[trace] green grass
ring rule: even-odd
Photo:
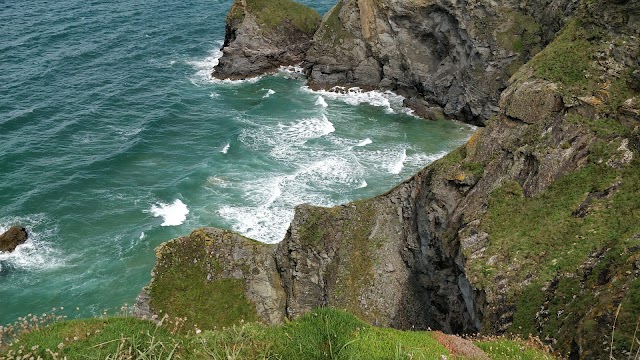
[[[215,326],[228,326],[245,321],[257,321],[258,317],[254,306],[246,296],[244,280],[240,279],[218,278],[218,274],[222,268],[221,264],[206,255],[207,248],[213,240],[202,230],[195,230],[187,240],[169,242],[161,247],[158,260],[154,269],[155,275],[150,288],[151,306],[157,311],[159,316],[167,314],[172,318],[181,318],[187,328],[211,329]]]
[[[321,22],[321,16],[314,10],[296,2],[289,0],[246,0],[248,11],[255,15],[259,24],[261,24],[269,29],[275,29],[281,27],[286,24],[291,24],[310,36],[314,34]]]
[[[561,84],[575,95],[590,94],[597,88],[596,81],[591,75],[593,62],[596,51],[600,45],[603,36],[599,28],[588,26],[578,19],[572,19],[565,27],[553,42],[531,60],[529,64],[535,71],[537,77]]]
[[[541,50],[542,35],[541,27],[534,18],[511,9],[504,9],[503,16],[509,19],[510,27],[504,31],[497,34],[498,44],[502,47],[524,55],[529,54],[535,54]],[[530,55],[522,57],[524,59],[529,58]]]
[[[640,315],[640,303],[629,299],[640,299],[640,282],[632,274],[638,270],[640,255],[640,221],[640,161],[636,158],[632,164],[620,169],[614,169],[604,164],[616,151],[619,141],[603,140],[619,135],[622,129],[617,122],[602,118],[602,123],[589,127],[604,139],[597,140],[592,146],[589,164],[560,178],[545,191],[533,197],[524,197],[518,182],[508,182],[491,194],[488,209],[482,224],[484,231],[490,234],[489,244],[481,259],[469,259],[470,272],[482,287],[492,286],[504,278],[509,283],[507,299],[516,305],[510,332],[526,336],[530,334],[557,339],[557,348],[568,352],[577,333],[585,341],[585,356],[602,356],[586,348],[603,342],[610,333],[616,306],[623,302],[616,341],[621,348],[629,348],[636,321]],[[616,183],[621,184],[609,197],[592,199],[585,217],[576,216],[572,213],[584,202],[588,194],[605,190]],[[596,264],[592,270],[582,270],[590,257],[601,253],[601,257],[590,261]],[[554,280],[556,284],[546,291],[540,290]],[[540,316],[540,308],[545,308],[549,315]],[[497,258],[493,265],[488,265],[487,260],[493,257]]]
[[[628,129],[623,125],[617,119],[608,117],[593,119],[574,114],[567,114],[567,121],[576,124],[583,124],[589,127],[590,130],[600,138],[610,138],[622,135],[628,132]]]
[[[318,41],[324,44],[329,44],[334,47],[338,47],[342,39],[348,39],[354,36],[344,28],[342,22],[339,17],[343,4],[341,0],[335,7],[331,9],[321,26],[318,32]]]
[[[269,326],[253,323],[212,331],[205,331],[199,334],[171,331],[164,326],[158,326],[150,322],[133,318],[112,317],[108,318],[65,321],[22,335],[18,342],[9,347],[0,348],[0,359],[15,359],[19,350],[23,359],[25,355],[49,359],[130,359],[345,359],[442,359],[443,355],[449,357],[449,351],[435,340],[431,332],[417,332],[378,328],[369,325],[350,314],[340,310],[324,308],[316,310],[288,323],[278,326]],[[510,352],[522,359],[548,359],[544,353],[527,344],[507,342],[498,339],[491,342],[479,342],[480,347],[508,348]]]
[[[32,356],[47,359],[100,359],[115,358],[122,359],[127,358],[125,354],[136,354],[138,359],[170,359],[174,351],[182,345],[182,340],[174,336],[165,328],[157,326],[151,322],[130,318],[113,318],[77,320],[65,321],[51,325],[41,330],[33,331],[23,335],[13,346],[6,348],[0,358],[12,359],[11,354],[21,354],[23,359],[28,359]],[[188,354],[187,350],[183,352],[184,356]]]
[[[496,339],[476,341],[476,345],[484,351],[493,360],[545,360],[556,359],[553,356],[543,351],[538,350],[535,343],[527,342],[520,340],[509,340],[501,338]]]

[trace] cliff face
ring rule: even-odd
[[[341,0],[324,18],[306,58],[309,81],[312,88],[330,88],[334,86],[356,86],[368,89],[390,89],[408,97],[407,105],[413,107],[419,115],[429,118],[447,116],[480,125],[497,112],[497,102],[501,91],[506,88],[508,79],[518,68],[545,46],[575,9],[577,0],[497,1],[461,1],[439,0],[418,1],[378,0]]]
[[[302,5],[289,0],[236,0],[232,6],[226,20],[226,33],[223,48],[223,54],[212,74],[215,78],[224,79],[240,79],[256,76],[275,71],[279,66],[294,65],[300,63],[304,58],[306,52],[310,46],[313,35],[320,23],[320,17],[318,13]]]
[[[465,145],[381,196],[332,208],[299,206],[286,238],[278,245],[260,245],[227,232],[207,230],[204,238],[197,232],[171,246],[171,258],[188,259],[179,264],[209,264],[215,256],[215,280],[235,279],[241,313],[246,303],[262,321],[272,323],[297,316],[322,305],[346,309],[374,324],[400,328],[437,329],[455,333],[471,333],[536,335],[570,358],[607,358],[615,321],[614,353],[617,359],[632,347],[635,322],[640,316],[640,76],[640,3],[633,1],[588,1],[581,2],[573,17],[551,43],[514,74],[499,100],[497,112]],[[154,283],[179,269],[162,254],[156,267]],[[197,261],[185,256],[189,244],[207,249]],[[325,24],[337,13],[344,2],[323,20]],[[198,281],[212,281],[208,275],[197,277]],[[155,309],[171,313],[168,306]]]

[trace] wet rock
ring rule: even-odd
[[[11,252],[15,250],[17,246],[23,244],[28,238],[28,234],[25,228],[18,226],[13,226],[8,230],[0,236],[0,252]]]

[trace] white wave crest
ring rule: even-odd
[[[312,90],[307,86],[303,86],[302,89],[307,92],[313,93],[329,99],[342,101],[350,105],[359,105],[365,103],[375,106],[384,108],[386,113],[409,113],[408,109],[403,106],[403,97],[390,91],[363,91],[362,89],[355,87],[351,88],[339,87],[335,87],[329,90]]]
[[[264,90],[262,91],[267,90],[266,94],[265,95],[264,94],[262,98],[269,98],[271,94],[272,95],[275,94],[275,91],[271,89],[262,89],[260,90]]]
[[[321,106],[323,108],[327,108],[328,106],[328,105],[323,97],[320,94],[317,99],[315,103],[315,105]]]
[[[231,79],[221,80],[216,78],[212,75],[215,70],[215,68],[219,63],[220,58],[224,55],[221,49],[223,42],[219,41],[219,46],[214,49],[209,51],[208,55],[201,59],[185,61],[187,64],[192,66],[197,71],[190,80],[196,87],[206,83],[223,84],[233,84],[254,83],[260,80],[262,76],[240,80],[229,80]]]
[[[365,146],[372,143],[372,140],[369,138],[367,138],[359,142],[356,146],[360,147]]]
[[[419,168],[426,166],[435,161],[447,155],[449,153],[446,151],[442,151],[432,154],[418,153],[410,155],[406,158],[405,165],[412,167]]]
[[[230,147],[230,143],[227,143],[220,151],[220,153],[224,154],[228,154],[227,153]]]
[[[279,67],[279,71],[286,73],[295,74],[304,74],[304,68],[300,66],[300,64],[296,65],[282,66]]]
[[[294,215],[294,207],[299,204],[306,203],[324,206],[331,206],[342,201],[331,196],[331,192],[341,188],[347,188],[351,189],[366,186],[366,182],[362,178],[365,169],[351,156],[336,156],[332,157],[328,154],[319,154],[317,160],[308,159],[303,163],[292,173],[284,175],[276,173],[251,181],[242,184],[243,204],[253,205],[227,205],[220,208],[217,213],[223,218],[230,222],[233,229],[246,236],[268,243],[278,242],[282,239]]]
[[[153,204],[147,212],[152,214],[155,217],[163,217],[163,222],[160,226],[177,226],[182,224],[186,219],[187,214],[189,214],[189,211],[186,205],[180,199],[176,199],[173,203],[169,204],[164,203],[160,202]]]
[[[406,150],[407,149],[403,149],[395,162],[389,165],[389,172],[392,174],[400,174],[404,166],[404,163],[407,157]]]

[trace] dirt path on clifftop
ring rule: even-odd
[[[433,335],[438,342],[449,350],[453,358],[456,359],[483,360],[490,360],[490,358],[479,348],[470,341],[453,335],[448,335],[436,330]]]

